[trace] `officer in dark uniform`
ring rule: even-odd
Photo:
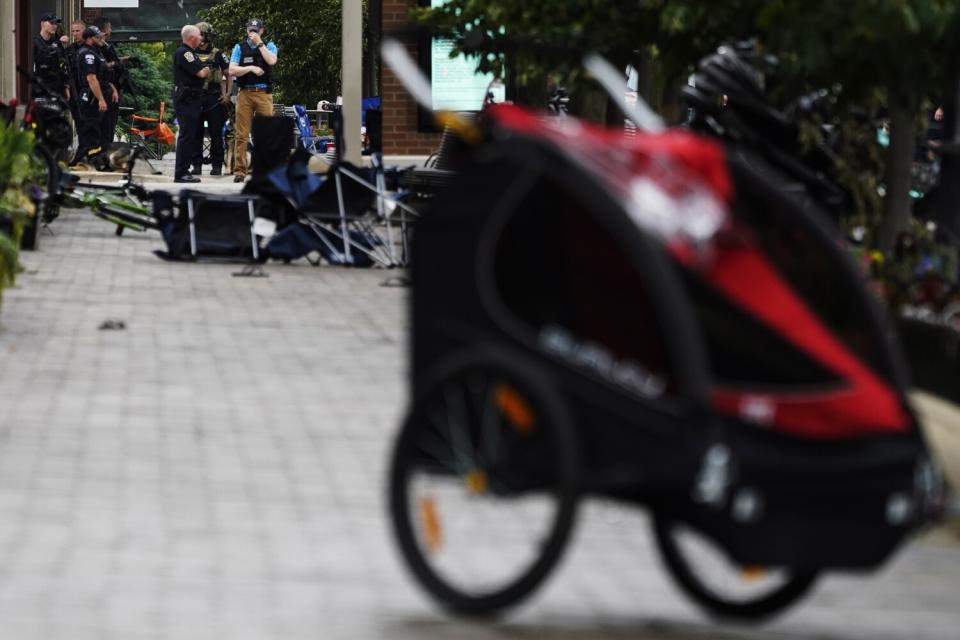
[[[80,80],[79,110],[80,116],[78,131],[79,142],[77,152],[71,165],[83,161],[100,152],[101,131],[105,121],[105,115],[108,109],[107,96],[116,98],[116,89],[110,83],[110,76],[106,61],[100,53],[99,47],[102,42],[102,34],[97,27],[86,27],[82,34],[84,45],[78,49],[78,61]]]
[[[108,108],[105,125],[102,132],[101,146],[107,149],[114,138],[116,125],[119,118],[120,93],[124,86],[126,77],[126,70],[124,65],[129,58],[125,57],[121,58],[114,45],[110,40],[112,35],[112,26],[110,21],[106,16],[101,16],[94,21],[94,25],[103,33],[103,43],[100,48],[101,53],[106,61],[111,75],[111,82],[117,90],[117,101],[108,100]]]
[[[197,132],[200,126],[202,114],[202,92],[204,81],[210,74],[210,68],[202,64],[197,55],[196,50],[201,41],[200,29],[193,25],[185,25],[181,31],[182,44],[175,52],[173,61],[174,81],[174,106],[179,124],[179,131],[177,140],[174,182],[200,182],[199,178],[193,176],[189,171],[190,164],[197,151]]]
[[[82,35],[87,25],[82,21],[76,20],[70,24],[70,35],[71,43],[66,46],[66,54],[69,82],[70,96],[69,105],[74,122],[78,127],[80,118],[79,113],[79,99],[81,82],[78,58],[78,51],[85,44]]]
[[[227,119],[227,104],[229,104],[230,85],[228,73],[229,61],[222,51],[214,46],[212,29],[210,23],[202,22],[196,25],[201,31],[201,43],[196,52],[197,56],[201,63],[210,68],[210,75],[205,79],[202,95],[202,117],[198,128],[196,152],[192,162],[193,168],[191,172],[195,176],[201,173],[203,159],[202,149],[205,132],[204,121],[210,137],[210,146],[211,176],[221,176],[224,159],[224,148],[223,129]]]
[[[61,20],[55,13],[49,12],[40,17],[40,34],[33,37],[33,51],[34,73],[46,86],[67,98],[68,94],[69,79],[64,44],[56,35]]]

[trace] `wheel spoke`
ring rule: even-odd
[[[495,404],[493,394],[493,388],[487,385],[486,390],[485,397],[482,403],[483,411],[482,420],[483,448],[486,460],[489,466],[493,466],[498,459],[500,447],[501,416]]]
[[[477,464],[476,456],[469,429],[469,421],[467,415],[467,409],[463,390],[460,385],[447,385],[444,390],[444,399],[448,418],[447,422],[451,438],[451,442],[457,451],[461,452],[466,462],[466,469],[470,470]]]
[[[418,445],[422,452],[426,453],[435,461],[455,474],[459,474],[463,472],[456,459],[449,456],[454,452],[434,433],[428,433],[423,435],[428,439],[418,441]]]
[[[442,435],[454,456],[456,472],[460,474],[465,473],[470,469],[470,461],[469,457],[464,450],[460,447],[455,439],[449,420],[440,415],[442,410],[435,408],[428,417],[431,423],[436,429],[438,434]],[[443,415],[448,416],[445,412]]]

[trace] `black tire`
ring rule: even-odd
[[[42,224],[49,223],[59,215],[59,167],[50,152],[42,145],[38,143],[34,147],[34,153],[39,165],[42,169],[36,180],[36,185],[42,190],[43,194],[37,202],[37,207],[34,215],[25,223],[19,247],[23,250],[39,250],[39,230]]]
[[[445,607],[464,615],[490,615],[519,602],[543,582],[563,554],[575,519],[579,465],[573,432],[561,403],[537,369],[511,358],[486,355],[457,357],[437,371],[413,405],[394,447],[390,479],[389,500],[394,532],[405,561],[422,586]],[[450,519],[452,536],[442,529],[433,493],[427,492],[414,504],[415,486],[428,481],[445,482],[453,488],[433,491],[446,509],[460,501],[468,503],[468,517]],[[550,511],[541,536],[527,535],[535,524],[533,516],[545,508]],[[441,548],[468,531],[469,547],[462,553]],[[512,574],[490,585],[489,573],[509,569]],[[503,516],[502,510],[523,511],[522,519]],[[495,507],[498,517],[474,520]],[[482,551],[491,551],[502,562],[490,562]],[[488,582],[477,587],[463,583],[485,578]],[[511,554],[519,549],[525,558],[521,561]],[[466,499],[452,495],[462,491]]]
[[[815,583],[818,575],[815,571],[802,572],[789,569],[776,569],[780,577],[771,588],[755,594],[738,597],[709,585],[702,572],[681,548],[678,537],[683,529],[688,529],[699,537],[706,538],[688,526],[660,514],[654,514],[653,525],[656,542],[666,567],[679,588],[708,613],[717,618],[744,621],[759,621],[777,614],[807,594]],[[742,574],[747,570],[736,569]]]
[[[39,207],[36,215],[30,217],[24,225],[19,247],[23,250],[37,250],[39,242],[39,230],[40,224],[38,219],[39,211]]]
[[[44,190],[45,196],[41,207],[37,209],[37,214],[43,223],[50,223],[59,216],[59,208],[62,197],[60,189],[60,167],[53,155],[46,147],[38,143],[35,147],[34,151],[39,160],[40,164],[44,169],[38,179],[39,186]]]
[[[111,221],[130,226],[138,230],[151,229],[159,229],[157,221],[153,216],[128,210],[118,206],[106,205],[102,205],[100,209]]]

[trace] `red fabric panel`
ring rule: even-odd
[[[847,386],[822,391],[808,390],[801,392],[760,393],[717,388],[713,395],[715,407],[725,413],[743,418],[745,411],[761,417],[761,423],[768,419],[772,428],[797,435],[820,438],[847,438],[869,433],[907,431],[909,422],[897,394],[854,355],[823,325],[765,259],[758,249],[745,245],[718,247],[716,256],[706,274],[707,279],[729,299],[738,304],[798,349],[845,380]]]
[[[556,143],[559,148],[570,152],[571,157],[583,161],[616,192],[621,192],[635,176],[660,172],[672,176],[682,172],[694,178],[698,177],[724,201],[729,202],[732,196],[733,188],[723,149],[719,144],[684,131],[671,130],[661,133],[640,133],[628,137],[623,131],[607,129],[578,120],[550,117],[525,110],[513,105],[497,104],[489,107],[485,112],[501,126],[527,136],[543,138]]]

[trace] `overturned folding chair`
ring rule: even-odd
[[[315,135],[310,123],[309,113],[303,105],[293,105],[293,115],[298,134],[299,141],[303,148],[315,154],[321,154],[326,151],[324,141],[321,137]]]
[[[301,210],[301,216],[328,249],[324,254],[329,262],[342,265],[395,267],[406,266],[409,253],[409,233],[417,212],[387,192],[387,178],[379,156],[372,156],[374,167],[360,168],[342,161],[337,161],[331,166],[319,188],[307,198]]]

